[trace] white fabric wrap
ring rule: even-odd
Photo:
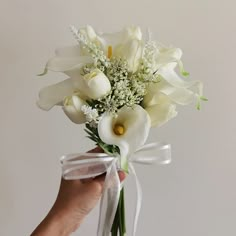
[[[103,192],[101,200],[99,220],[97,232],[97,236],[109,236],[115,215],[118,204],[120,191],[122,187],[119,178],[117,171],[119,168],[119,157],[115,156],[111,156],[104,153],[78,153],[76,154],[70,154],[61,157],[62,173],[63,178],[67,180],[79,180],[96,177],[106,172],[106,174]],[[135,180],[137,193],[136,206],[133,226],[132,227],[132,235],[135,236],[142,199],[142,193],[141,186],[134,168],[133,163],[148,165],[161,164],[169,164],[171,161],[171,148],[169,144],[156,142],[154,143],[146,144],[136,151],[129,159],[129,174],[133,175]]]

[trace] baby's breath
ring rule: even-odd
[[[153,65],[155,65],[156,55],[156,53],[158,49],[155,41],[148,41],[145,45],[143,51],[143,55],[142,59],[140,63],[140,67],[138,71],[135,75],[138,78],[144,82],[159,82],[160,80],[160,78],[157,73],[157,69],[156,71],[154,67],[153,69]]]
[[[71,26],[71,30],[75,38],[83,48],[87,50],[92,57],[94,58],[95,62],[95,64],[100,61],[105,67],[108,67],[110,63],[109,64],[109,60],[101,49],[93,42],[88,39],[88,37],[85,37],[85,35],[81,33],[79,33],[77,29],[73,26]]]
[[[86,105],[83,105],[81,108],[81,110],[85,115],[87,123],[92,127],[96,127],[99,121],[99,117],[98,112],[96,109]]]
[[[111,62],[111,67],[107,68],[106,75],[109,79],[111,84],[112,89],[108,95],[100,99],[98,99],[94,105],[97,110],[101,113],[106,111],[115,114],[118,110],[120,108],[125,105],[131,107],[136,104],[140,104],[146,92],[146,84],[134,77],[128,71],[127,62],[121,59],[113,59]]]
[[[88,64],[82,67],[81,70],[81,75],[83,76],[91,72],[95,69],[98,69],[104,73],[105,73],[105,69],[106,69],[104,65],[100,62],[99,61],[96,65],[94,64]]]

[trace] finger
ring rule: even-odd
[[[118,175],[119,175],[120,182],[124,181],[124,180],[126,177],[126,173],[123,171],[118,171]]]
[[[93,149],[87,152],[90,153],[103,153],[104,152],[103,149],[102,149],[98,146]]]
[[[79,181],[83,184],[89,183],[93,181],[93,178],[85,178],[87,179],[82,179]]]

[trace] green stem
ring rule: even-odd
[[[125,215],[125,211],[124,194],[124,188],[122,188],[120,192],[119,202],[118,205],[115,216],[112,227],[111,232],[112,236],[118,236],[118,230],[120,236],[125,236],[126,232]]]
[[[119,219],[118,215],[118,211],[116,211],[115,217],[113,223],[111,231],[112,235],[113,236],[117,236],[118,234],[118,223]]]
[[[124,192],[124,188],[122,188],[121,192],[122,202],[121,200],[122,205],[121,209],[122,207],[122,214],[121,216],[123,223],[122,222],[123,227],[123,231],[125,235],[126,231],[126,226],[125,211],[125,203]]]

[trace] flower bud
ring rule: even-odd
[[[73,96],[69,96],[64,99],[64,103],[63,110],[68,117],[71,121],[77,124],[81,124],[86,122],[86,118],[84,114],[81,110],[81,107],[84,105],[86,105],[86,102],[83,100],[77,95],[71,95]]]
[[[111,85],[109,80],[103,72],[98,69],[95,69],[90,72],[83,77],[82,90],[83,94],[84,94],[88,97],[95,100],[100,98],[104,96],[109,93],[111,89]]]

